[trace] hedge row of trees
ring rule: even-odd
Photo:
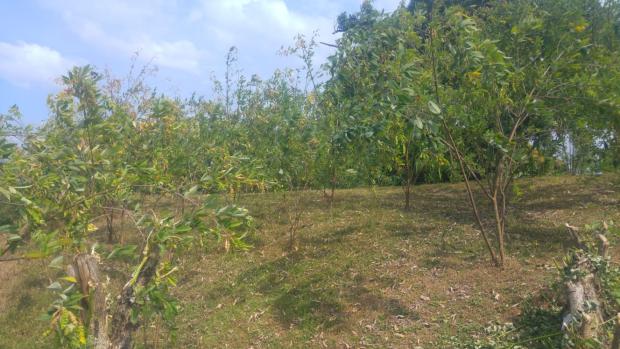
[[[336,29],[343,34],[334,44],[300,36],[284,54],[299,56],[304,68],[279,70],[270,79],[240,76],[235,66],[237,52],[233,47],[227,55],[225,81],[215,81],[214,98],[170,99],[144,85],[144,71],[123,80],[105,77],[89,66],[73,68],[62,80],[62,90],[49,98],[50,120],[38,130],[15,127],[20,111],[14,108],[0,118],[0,192],[6,243],[0,253],[15,258],[50,258],[52,268],[69,268],[51,287],[59,294],[49,313],[55,338],[65,346],[130,347],[132,334],[152,316],[160,316],[172,326],[177,307],[167,290],[175,285],[176,261],[180,250],[219,241],[228,249],[247,247],[242,239],[253,223],[247,211],[234,204],[238,193],[271,190],[323,189],[328,201],[334,200],[334,188],[365,185],[403,185],[405,209],[410,208],[411,188],[415,183],[464,180],[473,215],[494,264],[502,266],[505,258],[504,235],[513,182],[516,177],[557,172],[584,173],[615,169],[620,165],[620,2],[595,0],[415,1],[388,14],[376,10],[367,1],[356,14],[341,14]],[[108,288],[98,268],[99,262],[120,259],[131,270],[121,291]],[[333,45],[336,51],[321,68],[313,59],[316,45]],[[149,209],[162,198],[177,202],[160,212]],[[102,294],[118,295],[113,305],[102,303]],[[121,232],[132,229],[140,239],[132,242]],[[105,234],[98,234],[103,221]]]

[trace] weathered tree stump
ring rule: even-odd
[[[83,323],[87,326],[90,339],[95,349],[107,349],[111,346],[108,334],[108,322],[105,289],[104,285],[100,279],[97,256],[89,254],[78,254],[74,259],[73,264],[68,267],[68,274],[76,279],[78,285],[83,296],[82,304],[83,310],[81,315]]]
[[[568,302],[567,311],[564,317],[562,326],[564,331],[573,331],[581,337],[585,339],[596,338],[598,326],[603,322],[603,318],[595,279],[595,275],[591,272],[586,272],[585,275],[574,280],[569,281],[565,284]]]
[[[565,283],[567,303],[566,311],[562,323],[562,330],[566,333],[577,335],[583,339],[597,339],[599,332],[599,326],[604,322],[601,298],[599,295],[600,289],[596,268],[591,259],[592,252],[579,233],[579,229],[567,224],[566,225],[572,238],[574,239],[577,249],[572,255],[572,259],[569,265],[573,278]],[[607,256],[609,244],[607,238],[602,234],[597,234],[596,238],[598,241],[598,254],[605,259]]]

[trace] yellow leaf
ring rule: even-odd
[[[479,71],[472,71],[474,72],[469,72],[468,74],[470,79],[472,80],[476,80],[477,79],[481,76],[481,72]]]
[[[97,228],[94,224],[90,223],[89,223],[87,227],[88,232],[92,232],[97,230]]]
[[[66,277],[62,277],[61,279],[72,283],[76,283],[77,281],[75,277],[69,276],[64,276]]]

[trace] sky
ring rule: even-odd
[[[92,64],[100,71],[108,70],[115,77],[124,77],[129,73],[133,56],[138,67],[148,64],[157,67],[157,73],[149,82],[160,91],[175,97],[189,97],[193,92],[208,96],[212,90],[211,75],[222,77],[225,66],[225,56],[231,46],[238,48],[238,67],[246,77],[256,74],[268,78],[276,68],[299,67],[302,63],[292,57],[283,57],[277,53],[284,46],[292,46],[296,34],[310,35],[317,30],[320,41],[333,42],[336,38],[333,33],[337,16],[344,11],[351,13],[359,10],[361,0],[100,0],[0,0],[0,113],[6,112],[14,103],[20,107],[25,124],[39,125],[49,116],[46,104],[47,95],[59,91],[58,78],[75,65]],[[373,5],[388,12],[395,10],[401,0],[374,0]],[[317,54],[317,65],[325,59],[333,48],[321,45]]]

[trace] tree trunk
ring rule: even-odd
[[[147,286],[156,274],[157,267],[159,263],[160,255],[160,250],[157,244],[145,246],[143,262],[141,267],[136,276],[126,283],[122,290],[115,310],[112,316],[111,333],[111,344],[110,349],[131,349],[133,340],[133,334],[139,327],[139,323],[135,323],[131,321],[132,310],[137,306],[135,302],[135,289],[137,285],[144,287]]]
[[[335,190],[337,181],[335,173],[332,176],[330,185],[331,183],[330,194],[330,204],[334,202],[333,201],[335,196]]]
[[[88,254],[80,254],[75,256],[73,264],[68,267],[68,274],[76,279],[77,283],[84,298],[82,302],[83,311],[81,315],[83,323],[88,327],[89,337],[94,349],[108,349],[110,346],[110,340],[108,334],[107,309],[105,299],[105,289],[104,285],[100,280],[98,268],[98,261],[95,256]]]
[[[503,219],[501,211],[498,203],[497,196],[494,196],[492,200],[494,211],[496,223],[497,242],[498,248],[499,259],[498,260],[498,266],[503,269],[505,258],[505,254],[504,229],[503,222],[502,224]]]
[[[124,233],[123,235],[124,227],[125,208],[125,204],[121,212],[120,221],[119,235],[118,233],[119,242],[122,246],[124,243]]]
[[[114,218],[112,210],[109,210],[105,217],[106,219],[106,225],[108,236],[108,243],[113,243],[115,239],[114,238],[114,233],[113,220]]]
[[[410,210],[410,205],[411,187],[411,183],[408,181],[405,186],[405,210],[408,211]]]
[[[408,211],[410,210],[410,201],[411,189],[413,174],[413,168],[412,164],[409,160],[410,150],[411,145],[409,141],[405,148],[404,160],[405,166],[405,185],[404,189],[405,193],[405,210]]]
[[[620,314],[619,312],[616,316],[616,320],[613,339],[611,346],[611,349],[620,349]]]
[[[602,234],[597,234],[597,239],[599,240],[598,251],[599,255],[604,258],[606,258],[608,254],[609,244],[608,239]]]
[[[464,179],[467,195],[474,217],[490,255],[492,263],[496,266],[500,266],[500,263],[488,237],[477,206],[476,202],[466,169],[464,160],[457,147],[455,142],[445,121],[443,121],[442,125],[449,137],[449,143],[447,143],[453,156],[457,159],[461,173]]]

